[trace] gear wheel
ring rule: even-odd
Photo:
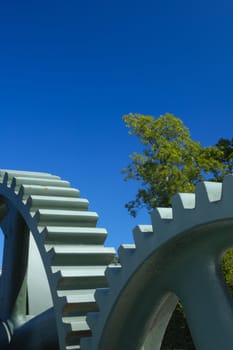
[[[80,336],[90,336],[90,329],[86,322],[86,313],[98,310],[94,297],[94,293],[97,287],[101,288],[107,286],[104,271],[115,255],[115,249],[103,247],[107,232],[104,228],[96,228],[98,217],[96,213],[87,211],[88,207],[88,200],[79,198],[79,191],[70,187],[69,183],[52,174],[1,170],[0,175],[0,223],[5,237],[3,262],[0,289],[1,308],[0,313],[1,324],[0,331],[0,342],[2,347],[6,348],[4,342],[9,342],[12,349],[25,349],[23,343],[17,345],[14,341],[14,334],[21,334],[20,341],[24,341],[28,349],[58,349],[58,344],[52,348],[51,343],[46,347],[40,334],[36,337],[40,322],[45,324],[48,328],[45,333],[52,332],[54,316],[56,320],[56,329],[60,349],[80,350]],[[25,336],[24,330],[28,329],[33,332],[29,338]]]
[[[221,265],[222,256],[227,249],[233,246],[233,176],[229,175],[225,178],[223,183],[205,182],[197,185],[195,194],[182,193],[173,197],[172,208],[157,208],[152,214],[152,225],[144,226],[138,226],[134,231],[135,245],[122,245],[119,249],[120,266],[108,267],[105,274],[108,282],[108,288],[98,288],[95,295],[100,311],[88,313],[87,321],[92,331],[92,337],[81,339],[81,350],[156,350],[160,349],[163,336],[173,311],[179,298],[183,306],[187,320],[197,350],[231,350],[233,346],[232,328],[233,324],[233,303],[224,280]]]

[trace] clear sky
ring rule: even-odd
[[[81,196],[90,199],[90,209],[98,212],[100,216],[99,226],[108,228],[109,236],[106,244],[117,247],[122,243],[132,243],[132,228],[138,224],[150,224],[150,218],[144,211],[135,219],[131,218],[124,207],[125,203],[133,197],[137,188],[134,183],[124,183],[121,169],[127,165],[129,154],[141,148],[135,137],[129,136],[121,115],[133,112],[157,116],[169,112],[182,119],[189,128],[193,139],[200,141],[204,145],[213,145],[221,137],[233,137],[233,2],[229,0],[215,1],[211,0],[179,1],[96,0],[36,1],[13,0],[0,2],[0,107],[1,129],[1,159],[0,168],[50,172],[70,181],[73,187],[80,188]]]

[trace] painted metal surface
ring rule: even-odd
[[[106,279],[104,275],[105,268],[112,260],[115,255],[115,249],[103,247],[106,236],[106,229],[96,228],[98,217],[96,213],[88,211],[88,201],[79,197],[79,191],[70,187],[68,182],[50,174],[2,170],[0,174],[0,224],[5,236],[3,264],[1,279],[0,298],[1,302],[0,313],[1,324],[0,331],[0,343],[3,347],[7,340],[10,344],[10,349],[26,348],[25,342],[30,350],[51,348],[51,343],[56,348],[59,341],[59,349],[79,349],[80,337],[84,335],[90,335],[90,329],[86,322],[86,313],[97,309],[94,294],[96,287],[106,287]],[[47,310],[52,307],[54,311],[46,314]],[[9,336],[4,325],[8,326],[10,332]],[[30,333],[30,341],[25,341]],[[55,326],[57,336],[52,330]]]
[[[229,175],[225,179],[223,184],[207,182],[198,185],[195,194],[178,194],[173,199],[172,208],[158,208],[152,214],[152,226],[138,226],[134,232],[135,246],[122,245],[119,250],[120,266],[116,268],[110,267],[105,271],[109,287],[104,289],[98,289],[95,295],[100,311],[88,315],[87,321],[91,328],[93,334],[91,338],[81,339],[81,350],[116,350],[120,349],[129,350],[159,350],[168,323],[175,306],[179,297],[183,305],[189,326],[197,350],[231,350],[233,346],[233,303],[224,281],[221,266],[221,259],[224,252],[233,245],[233,176]]]
[[[70,187],[68,182],[50,174],[2,170],[0,174],[0,224],[5,236],[3,265],[0,286],[0,346],[5,349],[46,350],[159,350],[168,323],[179,298],[182,302],[195,345],[197,350],[231,350],[233,346],[233,304],[223,278],[221,267],[221,258],[225,251],[233,245],[233,176],[227,176],[223,184],[206,182],[198,185],[195,194],[178,194],[173,199],[172,208],[157,208],[152,214],[152,225],[137,226],[134,232],[135,245],[122,245],[119,249],[120,264],[109,265],[115,255],[115,249],[104,247],[107,230],[96,227],[98,215],[88,211],[88,201],[79,197],[79,191]]]

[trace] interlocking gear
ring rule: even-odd
[[[179,298],[183,305],[192,336],[197,350],[233,350],[232,326],[233,322],[233,310],[232,301],[223,277],[221,262],[224,252],[233,245],[233,176],[227,176],[223,183],[206,182],[198,185],[195,194],[178,194],[173,199],[172,208],[158,208],[152,214],[152,225],[138,226],[134,231],[135,245],[122,245],[119,250],[120,265],[109,265],[115,255],[114,249],[103,247],[106,236],[106,230],[95,227],[98,217],[96,213],[87,211],[89,201],[79,198],[79,191],[70,187],[69,183],[51,174],[11,171],[2,170],[0,174],[0,224],[5,236],[3,265],[0,286],[0,344],[4,349],[57,350],[159,350],[168,323]]]
[[[90,329],[86,322],[86,313],[98,309],[93,295],[97,287],[107,287],[104,271],[115,255],[115,249],[103,247],[106,236],[106,229],[96,228],[98,217],[96,213],[87,211],[88,207],[88,200],[79,198],[79,191],[71,187],[68,182],[50,174],[1,170],[0,175],[0,224],[5,236],[4,251],[0,291],[1,306],[0,311],[1,324],[0,331],[0,343],[9,342],[13,349],[22,349],[24,341],[30,349],[50,349],[48,341],[41,336],[38,324],[46,319],[47,333],[54,332],[53,322],[56,318],[56,328],[59,340],[59,349],[80,349],[80,336],[90,336]],[[26,328],[33,333],[27,339],[23,339],[27,335]],[[14,344],[15,334],[19,336]],[[17,345],[18,340],[22,341],[22,345]],[[30,341],[34,343],[30,348]]]
[[[233,176],[229,175],[225,178],[224,183],[205,182],[197,185],[195,194],[185,193],[174,196],[172,203],[172,208],[158,208],[152,214],[152,226],[138,226],[134,231],[135,245],[122,245],[119,250],[120,265],[116,267],[108,267],[105,274],[109,284],[108,288],[98,289],[95,295],[100,311],[88,314],[87,321],[92,331],[92,338],[81,339],[81,350],[159,350],[167,325],[179,298],[183,306],[191,333],[197,350],[231,350],[233,346],[233,309],[232,300],[224,280],[221,266],[222,256],[227,249],[233,246]]]

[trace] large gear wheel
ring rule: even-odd
[[[80,337],[91,335],[90,329],[86,322],[86,313],[98,310],[94,297],[94,293],[97,287],[101,288],[107,286],[104,272],[115,256],[115,249],[103,247],[106,236],[106,229],[96,228],[98,217],[96,213],[87,211],[89,201],[79,198],[79,191],[70,187],[69,183],[56,176],[45,173],[37,173],[2,170],[0,174],[0,224],[5,237],[4,244],[4,253],[0,289],[0,346],[5,349],[9,349],[52,350],[59,349],[80,350]],[[59,338],[54,344],[54,334]]]
[[[163,336],[173,311],[179,298],[183,306],[189,327],[197,350],[233,350],[233,305],[231,297],[224,280],[221,266],[222,256],[227,249],[233,246],[233,176],[229,175],[225,179],[223,183],[205,182],[197,185],[195,194],[179,194],[173,197],[172,208],[158,208],[152,214],[152,225],[144,226],[138,226],[134,231],[135,245],[122,245],[119,250],[120,265],[107,267],[106,276],[109,287],[98,289],[95,295],[100,311],[88,313],[87,321],[92,331],[92,337],[81,339],[81,350],[156,350],[160,349]]]

